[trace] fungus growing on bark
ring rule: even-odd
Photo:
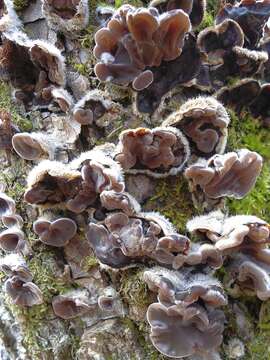
[[[175,175],[182,170],[189,157],[189,145],[184,135],[178,130],[171,127],[161,127],[152,129],[140,128],[132,130],[127,130],[121,133],[118,146],[116,150],[115,160],[118,161],[126,172],[135,174],[140,173],[144,173],[154,177],[165,177],[171,175]]]
[[[149,306],[147,313],[147,319],[151,327],[150,339],[157,350],[166,356],[174,358],[180,358],[199,354],[205,357],[205,359],[210,359],[212,355],[222,343],[222,335],[224,327],[225,317],[221,310],[210,309],[206,309],[199,305],[195,304],[183,309],[175,305],[168,307],[158,303],[154,303]]]
[[[16,227],[12,227],[5,230],[0,233],[0,246],[4,251],[11,252],[19,252],[23,250],[26,244],[23,231]]]
[[[103,263],[112,267],[119,268],[123,267],[134,262],[140,262],[147,258],[151,258],[162,264],[172,265],[177,254],[187,252],[189,247],[189,239],[182,235],[177,234],[175,230],[168,220],[155,213],[141,213],[131,217],[123,213],[114,213],[107,216],[103,222],[99,224],[90,223],[86,235],[98,259]]]
[[[15,275],[8,279],[6,281],[4,285],[4,289],[11,298],[13,303],[19,306],[28,307],[41,304],[43,303],[43,299],[42,294],[39,288],[33,283],[29,281],[23,281],[20,277]]]
[[[97,90],[90,91],[76,103],[73,109],[73,116],[76,121],[82,125],[90,125],[95,124],[100,127],[103,127],[112,122],[119,116],[120,107],[117,103],[113,102],[109,96],[104,91]]]
[[[21,256],[17,254],[10,254],[0,259],[0,268],[8,277],[16,276],[22,281],[23,281],[27,282],[32,281],[32,275],[29,269],[28,268],[26,263],[22,256]]]
[[[72,219],[68,218],[60,218],[52,222],[45,219],[39,219],[34,222],[33,227],[34,232],[39,236],[40,241],[48,245],[58,247],[62,247],[66,245],[76,234],[77,230],[77,225]]]
[[[107,209],[108,210],[121,210],[128,215],[132,215],[140,212],[141,211],[141,207],[140,205],[133,196],[126,192],[117,192],[113,190],[104,190],[100,195],[100,197],[101,205]]]
[[[83,29],[88,25],[89,17],[89,6],[87,0],[42,0],[42,10],[44,15],[50,26],[54,29],[59,31],[66,32],[70,35]]]
[[[59,162],[46,160],[40,163],[31,171],[28,177],[28,187],[25,193],[25,200],[30,203],[45,207],[56,206],[62,208],[66,208],[76,213],[80,213],[95,202],[102,191],[112,189],[116,191],[123,191],[124,185],[120,166],[111,159],[106,156],[100,151],[87,152],[82,154],[79,158],[67,165],[65,165]]]
[[[145,89],[138,92],[136,101],[138,110],[143,113],[153,113],[158,107],[162,99],[162,97],[172,89],[178,85],[183,85],[188,83],[198,75],[201,64],[201,56],[200,51],[197,45],[195,36],[190,33],[188,33],[185,38],[184,46],[181,55],[174,60],[168,62],[164,60],[159,67],[152,67],[151,70],[153,74],[153,82]],[[188,62],[189,66],[185,67]]]
[[[14,149],[18,155],[24,159],[29,160],[34,160],[38,159],[42,156],[43,152],[43,150],[39,143],[37,139],[35,139],[35,135],[27,133],[21,133],[13,136],[12,140],[12,144]]]
[[[2,216],[2,221],[5,226],[9,228],[13,227],[22,228],[23,224],[23,220],[21,216],[17,214],[7,214]]]
[[[227,106],[233,109],[238,113],[240,113],[243,107],[247,108],[254,100],[258,95],[261,89],[260,85],[258,81],[253,79],[243,79],[238,82],[234,85],[230,87],[226,87],[222,88],[217,92],[216,96],[218,100],[224,104],[224,106]]]
[[[189,15],[190,20],[193,27],[195,27],[199,26],[203,19],[205,10],[206,8],[206,1],[204,0],[155,0],[151,1],[150,6],[157,8],[159,12],[163,13],[169,11],[179,9],[183,10],[183,11]]]
[[[243,198],[253,187],[262,169],[262,157],[255,152],[252,152],[246,149],[242,149],[237,152],[233,152],[222,155],[215,155],[207,161],[203,159],[192,165],[185,170],[185,177],[189,180],[194,191],[198,188],[202,190],[207,197],[215,199],[226,196],[233,197],[239,199]]]
[[[233,5],[231,4],[225,4],[221,9],[218,14],[216,18],[216,23],[218,24],[229,18],[237,22],[241,27],[244,33],[245,37],[245,46],[252,49],[255,48],[263,34],[263,29],[269,17],[270,13],[270,6],[267,0],[260,1],[254,0],[243,0]]]
[[[55,296],[52,300],[52,305],[55,315],[65,320],[72,319],[78,316],[82,316],[91,310],[91,304],[89,304],[89,295],[87,291],[75,290],[75,291],[61,295]]]
[[[207,158],[216,153],[223,153],[225,149],[227,141],[227,128],[230,121],[229,117],[224,107],[215,99],[211,97],[200,97],[189,100],[181,106],[179,110],[175,112],[171,115],[163,122],[163,126],[173,126],[182,131],[187,137],[190,142],[192,152],[196,155],[202,156]]]
[[[1,191],[0,193],[0,217],[2,220],[2,217],[7,215],[14,214],[15,212],[15,204],[14,200]]]
[[[270,88],[270,84],[264,84],[263,86],[262,84],[260,91],[258,95],[250,105],[249,108],[253,117],[257,118],[261,118],[264,125],[268,127],[270,126],[270,107],[269,102]]]
[[[164,14],[160,15],[156,9],[152,8],[136,8],[130,5],[123,5],[116,11],[105,27],[99,30],[95,35],[95,39],[96,45],[94,49],[94,54],[99,61],[95,67],[95,72],[100,81],[110,81],[118,85],[127,86],[132,82],[135,89],[140,90],[149,86],[153,80],[153,76],[147,67],[156,66],[160,66],[162,60],[168,61],[173,60],[180,55],[183,47],[185,34],[190,30],[190,23],[188,15],[181,10],[173,10]]]
[[[213,65],[223,64],[223,59],[226,54],[231,52],[233,47],[237,46],[241,47],[244,43],[244,36],[243,32],[241,28],[235,21],[229,19],[216,26],[213,26],[205,29],[199,33],[197,41],[200,50],[207,54],[207,62]]]
[[[201,273],[192,272],[191,268],[182,269],[181,272],[174,271],[159,267],[154,267],[144,272],[144,280],[147,284],[150,290],[157,293],[159,302],[167,306],[176,304],[180,307],[185,308],[194,303],[202,300],[206,305],[210,305],[214,307],[222,306],[227,304],[227,299],[222,286],[220,282],[212,276]]]
[[[51,99],[51,95],[48,97],[48,93],[51,94],[50,86],[52,85],[61,86],[65,85],[64,60],[59,50],[53,45],[41,40],[30,40],[24,34],[18,33],[16,37],[12,36],[5,38],[1,47],[0,55],[1,63],[1,70],[5,72],[12,85],[16,88],[15,97],[27,104],[35,98],[37,103],[41,102],[49,103]],[[14,59],[20,59],[20,61],[14,61]]]

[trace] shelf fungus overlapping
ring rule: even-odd
[[[220,4],[219,10],[202,0],[152,0],[140,7],[112,0],[105,6],[84,0],[41,0],[42,9],[30,0],[19,11],[11,0],[0,0],[0,149],[6,152],[0,159],[0,284],[7,306],[12,305],[12,315],[17,316],[16,306],[23,307],[19,324],[35,319],[29,343],[45,343],[51,356],[82,359],[133,358],[140,360],[151,358],[211,360],[220,359],[220,348],[235,331],[231,326],[227,332],[225,316],[245,294],[254,295],[261,301],[270,300],[270,232],[268,202],[269,178],[270,74],[270,1],[245,0]],[[79,337],[88,354],[75,353]],[[51,322],[56,340],[46,338],[51,333]],[[55,340],[65,349],[54,349]],[[144,345],[150,339],[154,348]],[[127,330],[118,338],[119,329]],[[63,327],[58,338],[58,324]],[[114,347],[114,338],[121,345]],[[36,306],[30,314],[27,308]]]

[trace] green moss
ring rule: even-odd
[[[144,307],[149,305],[153,300],[146,284],[143,280],[143,270],[133,269],[128,269],[122,273],[121,282],[120,293],[123,299],[130,305],[135,305]]]
[[[0,108],[5,110],[11,113],[12,117],[12,121],[19,127],[21,131],[27,131],[25,132],[31,131],[33,126],[32,125],[31,121],[23,117],[19,114],[18,109],[13,102],[11,96],[11,90],[7,84],[2,82],[0,82]]]
[[[27,7],[29,5],[30,1],[31,0],[13,0],[14,7],[16,11],[20,11]]]
[[[176,177],[169,177],[165,179],[158,180],[156,188],[155,195],[149,199],[146,205],[146,210],[154,210],[158,211],[163,215],[167,217],[176,227],[180,232],[184,232],[186,223],[192,216],[196,215],[196,210],[193,205],[190,193],[188,189],[188,185],[185,179],[181,175]]]
[[[255,360],[269,360],[270,356],[270,333],[269,331],[261,332],[263,331],[258,331],[251,342],[247,344],[247,348],[248,352],[246,359]]]
[[[88,256],[83,259],[82,269],[85,271],[88,271],[92,268],[98,265],[99,263],[96,257],[94,256]]]
[[[196,30],[198,32],[199,32],[204,29],[206,28],[214,25],[214,18],[211,12],[206,11],[204,14],[203,20]]]
[[[269,148],[270,140],[270,134],[269,129],[263,128],[259,120],[252,118],[249,114],[244,113],[238,118],[234,112],[230,111],[231,123],[229,130],[229,137],[228,150],[232,150],[244,148],[258,152],[264,158],[264,163],[262,171],[257,181],[255,186],[251,192],[241,200],[235,199],[229,199],[227,202],[231,214],[250,214],[255,215],[264,219],[270,222],[270,146]]]

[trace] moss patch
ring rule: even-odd
[[[264,161],[263,169],[252,191],[241,200],[235,199],[226,200],[231,214],[251,214],[260,217],[269,222],[270,222],[270,141],[270,133],[269,129],[263,128],[259,120],[257,119],[253,119],[249,114],[244,113],[237,117],[233,111],[230,111],[231,121],[229,132],[229,137],[228,150],[230,151],[242,148],[246,148],[250,150],[258,152],[263,157]]]
[[[12,100],[11,95],[11,91],[10,87],[6,84],[2,82],[0,82],[0,108],[5,110],[11,113],[12,117],[12,121],[19,127],[21,131],[25,131],[27,132],[32,130],[32,125],[31,121],[21,116],[17,107]]]
[[[20,11],[24,9],[29,5],[31,0],[13,0],[14,8],[16,11]]]
[[[169,177],[165,179],[158,180],[156,187],[155,195],[150,198],[145,206],[146,210],[152,210],[157,211],[168,218],[175,226],[180,232],[185,232],[186,223],[191,217],[196,215],[196,210],[193,205],[187,182],[182,175],[175,177]]]

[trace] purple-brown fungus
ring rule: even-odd
[[[164,177],[170,175],[175,175],[182,170],[189,157],[189,145],[184,135],[178,130],[171,127],[163,127],[159,128],[155,128],[151,130],[146,128],[140,128],[132,130],[127,130],[121,133],[119,143],[116,152],[115,160],[118,161],[126,172],[135,174],[140,173],[145,173],[154,177]]]
[[[94,53],[99,62],[95,67],[95,72],[98,78],[102,81],[110,81],[119,85],[126,86],[132,83],[135,90],[139,91],[149,86],[153,80],[153,73],[146,67],[159,66],[162,60],[168,61],[173,60],[180,55],[183,47],[185,34],[190,30],[190,23],[188,15],[183,10],[173,10],[160,15],[155,8],[136,8],[130,5],[122,5],[114,14],[105,27],[99,30],[95,35],[95,39],[96,45],[94,49]]]
[[[185,176],[190,182],[194,192],[197,188],[201,189],[207,197],[214,199],[226,196],[233,197],[239,199],[243,198],[253,187],[262,169],[262,157],[255,152],[252,152],[246,149],[242,149],[237,152],[233,152],[222,155],[215,155],[207,161],[203,159],[192,165],[185,170]]]
[[[217,100],[211,97],[199,97],[194,99],[189,100],[181,106],[179,110],[175,112],[171,115],[163,122],[163,126],[172,126],[181,130],[187,137],[190,142],[192,152],[200,156],[207,158],[216,153],[223,153],[227,142],[227,130],[230,120],[226,110]]]
[[[52,306],[55,314],[59,317],[66,320],[68,319],[72,319],[78,316],[82,316],[91,310],[91,304],[89,304],[89,298],[87,295],[87,291],[78,290],[73,292],[62,295],[59,295],[53,298],[52,302]]]

